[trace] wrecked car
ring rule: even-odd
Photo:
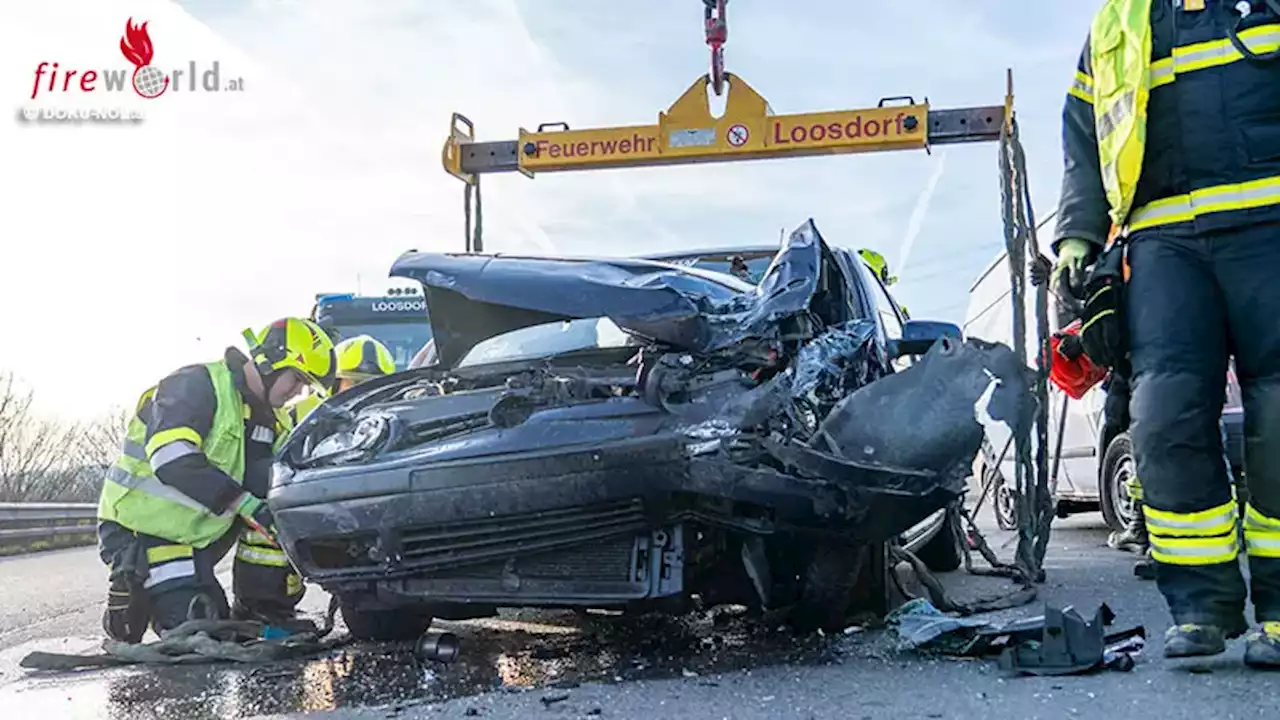
[[[329,399],[298,426],[278,456],[269,497],[285,551],[304,577],[338,596],[347,627],[359,638],[390,639],[416,636],[436,618],[461,619],[491,615],[501,606],[680,612],[695,602],[784,611],[798,628],[840,628],[851,608],[886,609],[887,544],[914,537],[922,557],[949,570],[959,564],[958,534],[952,527],[922,535],[931,516],[951,518],[981,443],[984,422],[1006,422],[1029,409],[1025,373],[1007,347],[960,339],[955,325],[914,321],[889,330],[872,294],[874,279],[849,251],[829,247],[810,220],[784,241],[755,287],[722,274],[643,259],[565,259],[411,252],[397,259],[390,274],[422,282],[430,312],[438,362],[361,384]]]

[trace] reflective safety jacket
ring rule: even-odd
[[[255,412],[241,391],[243,355],[231,349],[223,360],[181,369],[142,394],[130,422],[120,456],[108,470],[100,496],[98,511],[99,520],[114,522],[134,532],[163,538],[175,543],[202,549],[226,533],[236,520],[234,503],[245,490],[247,441],[278,451],[292,424],[284,412],[273,412],[272,427],[254,425]],[[254,468],[255,473],[263,474],[266,468]],[[253,458],[255,464],[264,458]]]
[[[1238,41],[1254,55],[1280,49],[1280,19],[1260,1],[1245,19],[1229,0],[1108,0],[1096,15],[1065,102],[1063,133],[1065,166],[1055,241],[1074,236],[1102,246],[1113,223],[1132,232],[1171,224],[1198,234],[1280,219],[1280,91],[1280,62],[1246,58],[1233,42],[1232,33],[1239,22]]]

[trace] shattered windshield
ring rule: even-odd
[[[546,358],[570,352],[593,349],[606,349],[640,345],[637,341],[607,318],[589,318],[549,323],[518,329],[483,341],[474,346],[458,363],[456,367],[462,367]]]

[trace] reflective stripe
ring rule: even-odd
[[[1244,525],[1247,532],[1250,530],[1264,532],[1273,532],[1280,533],[1280,519],[1271,518],[1263,514],[1250,504],[1246,504],[1245,521]]]
[[[1077,71],[1074,79],[1068,90],[1068,94],[1090,104],[1093,104],[1093,83],[1092,78],[1081,72]]]
[[[1239,554],[1238,533],[1232,532],[1223,536],[1208,538],[1195,537],[1191,538],[1173,538],[1150,535],[1150,541],[1152,558],[1159,562],[1172,565],[1195,566],[1227,563],[1236,560]]]
[[[181,558],[193,558],[193,548],[185,545],[164,545],[147,548],[146,554],[147,560],[149,565],[157,565]]]
[[[1230,502],[1207,510],[1191,513],[1174,513],[1148,507],[1144,509],[1146,524],[1149,534],[1167,537],[1206,538],[1234,533],[1237,526],[1237,510],[1235,502]]]
[[[123,453],[127,456],[147,463],[147,456],[145,450],[142,445],[131,440],[125,440],[123,447]]]
[[[150,464],[153,471],[157,471],[163,466],[184,456],[201,453],[199,449],[195,444],[185,440],[177,440],[161,446],[151,455]]]
[[[275,438],[275,433],[272,429],[259,425],[255,425],[251,433],[251,440],[260,443],[269,444],[273,442]]]
[[[158,448],[174,441],[185,440],[200,448],[203,443],[203,439],[194,429],[186,427],[176,427],[157,432],[147,441],[145,446],[148,456],[154,454]]]
[[[1244,56],[1236,49],[1228,38],[1173,48],[1172,57],[1153,62],[1151,66],[1151,85],[1152,89],[1175,82],[1177,76],[1213,67],[1219,67],[1243,60]],[[1246,30],[1238,33],[1242,43],[1251,51],[1257,54],[1267,53],[1280,49],[1280,25],[1271,24]]]
[[[1137,475],[1131,477],[1127,485],[1128,497],[1133,500],[1139,502],[1143,501],[1143,491]]]
[[[251,564],[275,567],[289,567],[289,562],[284,552],[281,550],[250,546],[241,544],[237,546],[236,558]]]
[[[197,574],[193,560],[179,560],[150,568],[148,576],[143,587],[148,589],[163,582],[188,577],[193,577]]]
[[[1246,547],[1248,555],[1257,557],[1280,558],[1280,532],[1251,530],[1245,529],[1245,536]]]
[[[1196,190],[1189,194],[1176,196],[1155,201],[1134,210],[1130,217],[1127,228],[1131,232],[1157,226],[1191,221],[1200,216],[1218,212],[1237,210],[1280,204],[1280,177],[1270,177],[1244,183],[1224,185]]]
[[[170,486],[163,484],[153,476],[140,476],[130,473],[117,465],[109,469],[106,476],[106,480],[117,484],[131,491],[138,491],[182,505],[210,516],[215,516],[209,509],[183,493]],[[216,517],[234,518],[234,510],[229,510]]]
[[[1134,91],[1127,91],[1101,115],[1096,117],[1096,127],[1098,140],[1101,141],[1112,133],[1116,127],[1130,116],[1136,98]]]

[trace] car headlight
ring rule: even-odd
[[[371,415],[360,418],[353,427],[329,436],[319,442],[305,454],[305,460],[309,463],[337,458],[341,456],[361,453],[375,446],[387,433],[389,426],[388,418],[381,415]]]
[[[273,462],[271,472],[271,479],[270,488],[280,487],[289,483],[295,474],[295,471],[287,465],[281,462]]]

